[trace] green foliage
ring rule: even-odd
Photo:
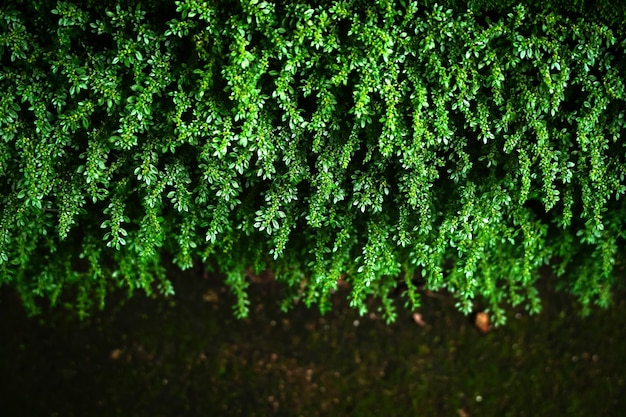
[[[606,307],[623,265],[625,169],[624,161],[626,41],[603,23],[517,7],[495,16],[399,0],[276,3],[256,0],[198,2],[176,1],[176,11],[120,4],[106,8],[61,1],[51,11],[36,1],[30,6],[3,6],[0,16],[0,281],[17,287],[29,309],[36,312],[38,296],[55,302],[63,291],[75,291],[79,314],[87,314],[95,298],[102,306],[107,291],[115,287],[173,293],[162,266],[167,256],[183,269],[200,261],[223,272],[237,297],[236,315],[248,314],[246,270],[272,269],[285,287],[285,307],[296,300],[330,309],[329,298],[342,278],[351,285],[351,306],[365,313],[368,298],[375,297],[388,320],[395,319],[393,295],[398,285],[410,309],[419,307],[418,286],[454,293],[461,311],[469,313],[479,297],[503,324],[505,304],[524,304],[531,313],[540,309],[535,283],[541,265],[551,264],[564,288],[577,296],[585,310],[595,303]]]

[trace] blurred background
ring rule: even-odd
[[[387,326],[372,304],[372,313],[361,317],[347,305],[345,288],[334,295],[334,309],[324,316],[300,304],[283,314],[278,307],[282,289],[268,277],[253,277],[249,292],[252,303],[248,320],[235,320],[232,311],[234,298],[223,284],[223,276],[194,271],[172,273],[176,296],[152,299],[138,294],[129,300],[123,292],[111,296],[104,311],[98,311],[82,321],[62,308],[48,309],[39,317],[28,318],[13,290],[4,287],[0,293],[0,370],[3,386],[0,392],[0,415],[7,416],[305,416],[622,416],[626,405],[624,394],[626,335],[622,322],[626,312],[626,297],[618,294],[610,310],[593,310],[591,317],[581,318],[572,300],[551,288],[549,275],[539,282],[544,311],[530,318],[523,310],[510,309],[507,324],[484,333],[477,328],[473,317],[462,316],[454,307],[455,300],[447,294],[422,293],[422,308],[417,312],[402,310],[403,299],[398,295],[398,321]]]

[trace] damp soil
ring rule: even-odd
[[[511,310],[507,324],[483,334],[468,319],[455,310],[453,299],[445,294],[422,294],[421,324],[414,322],[411,312],[400,309],[396,323],[388,325],[375,313],[361,317],[347,306],[345,288],[334,296],[334,309],[324,316],[299,304],[286,314],[279,311],[280,285],[264,279],[250,285],[251,309],[249,319],[237,320],[232,315],[233,298],[219,275],[203,277],[198,271],[172,274],[177,294],[167,299],[137,295],[130,299],[114,293],[106,308],[81,321],[61,309],[48,310],[41,317],[27,318],[14,293],[5,287],[0,293],[0,372],[1,376],[0,408],[2,416],[282,416],[558,416],[621,415],[625,409],[626,335],[622,322],[626,314],[626,297],[620,296],[609,310],[596,310],[588,318],[579,317],[574,301],[550,288],[548,278],[541,281],[543,312],[530,318],[523,310]]]

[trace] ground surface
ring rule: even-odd
[[[47,312],[43,318],[27,319],[13,293],[4,288],[0,302],[0,372],[3,386],[0,391],[1,416],[268,416],[276,415],[295,416],[618,416],[625,410],[626,332],[623,327],[626,303],[622,298],[610,311],[596,311],[586,320],[577,316],[571,300],[550,291],[548,278],[543,280],[544,312],[531,318],[520,311],[512,311],[507,326],[483,334],[453,308],[454,300],[444,295],[424,296],[421,314],[425,326],[416,325],[409,312],[400,312],[398,322],[388,327],[375,315],[360,317],[346,306],[344,294],[337,294],[335,310],[322,318],[317,311],[298,306],[285,315],[275,307],[280,290],[275,284],[253,284],[250,289],[252,301],[251,317],[243,322],[232,318],[232,298],[217,276],[203,279],[199,273],[189,272],[174,278],[177,295],[169,300],[136,297],[127,302],[120,296],[110,299],[107,309],[82,322],[58,310]]]

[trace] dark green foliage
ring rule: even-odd
[[[410,308],[419,306],[417,286],[456,293],[460,310],[469,313],[476,297],[488,305],[499,323],[504,322],[503,305],[524,303],[533,313],[540,308],[534,284],[539,267],[550,262],[566,289],[578,296],[585,309],[594,303],[606,306],[623,262],[625,207],[619,197],[626,192],[624,159],[626,40],[601,23],[548,13],[531,13],[521,5],[493,18],[405,1],[282,3],[251,1],[178,2],[175,10],[136,6],[84,7],[60,0],[54,9],[3,6],[0,17],[0,279],[18,288],[27,307],[35,312],[39,295],[55,301],[65,288],[77,292],[77,309],[84,315],[95,296],[102,302],[111,286],[167,293],[174,291],[164,274],[162,256],[170,256],[184,270],[199,260],[226,273],[227,281],[238,297],[237,316],[247,314],[245,270],[271,268],[286,288],[285,308],[296,298],[329,309],[329,297],[342,277],[350,283],[352,306],[364,312],[366,297],[377,296],[388,320],[396,317],[391,295],[399,284]]]
[[[626,33],[626,25],[626,3],[620,1],[606,0],[510,0],[468,0],[464,1],[452,0],[426,0],[422,2],[429,6],[439,4],[446,8],[451,8],[462,12],[469,9],[478,14],[502,15],[508,13],[518,5],[522,5],[531,13],[554,13],[573,18],[583,17],[587,20],[608,25],[622,35]]]

